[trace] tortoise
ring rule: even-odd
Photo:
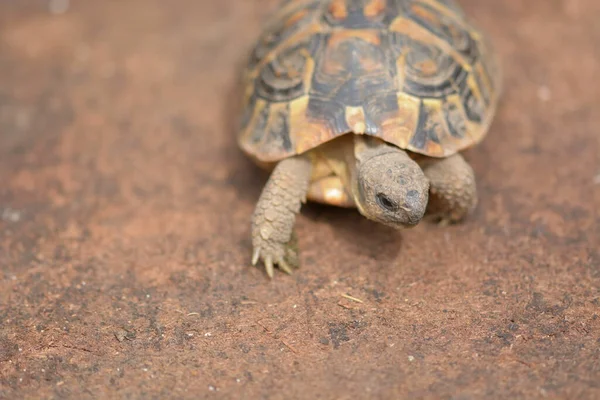
[[[299,264],[294,226],[296,214],[307,200],[342,207],[355,208],[366,218],[398,229],[414,227],[427,215],[445,224],[459,222],[475,208],[478,202],[474,171],[460,153],[479,142],[487,133],[495,113],[500,91],[500,74],[497,61],[487,38],[468,21],[462,9],[452,0],[286,0],[271,18],[251,53],[243,74],[243,104],[238,142],[242,150],[259,165],[271,172],[252,216],[252,264],[262,261],[269,277],[273,277],[275,265],[288,274]]]

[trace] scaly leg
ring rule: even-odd
[[[429,160],[422,164],[424,172],[430,183],[430,196],[427,211],[428,217],[438,219],[442,225],[446,225],[450,223],[458,222],[464,218],[475,209],[478,201],[474,171],[459,153],[443,159]]]
[[[298,267],[298,257],[294,232],[295,216],[300,211],[301,203],[305,202],[311,175],[311,162],[307,157],[299,156],[282,160],[274,169],[261,194],[252,217],[252,231],[253,251],[252,264],[256,265],[259,259],[264,262],[267,274],[271,279],[274,274],[274,264],[285,272],[291,274],[293,267]]]

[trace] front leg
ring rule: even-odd
[[[423,169],[426,176],[430,182],[430,195],[427,210],[428,217],[438,219],[444,225],[451,223],[458,222],[463,219],[474,210],[478,202],[477,192],[474,171],[459,153],[449,157],[441,159],[429,159],[422,164]]]
[[[253,251],[252,264],[256,265],[259,259],[264,262],[267,274],[271,279],[274,274],[274,264],[284,271],[291,274],[293,267],[297,267],[297,250],[295,244],[294,226],[296,214],[300,211],[301,205],[305,201],[311,175],[311,162],[307,157],[298,156],[282,160],[274,169],[261,194],[252,217],[252,231]]]

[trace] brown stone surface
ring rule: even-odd
[[[469,13],[492,36],[504,63],[505,97],[489,138],[469,155],[478,176],[482,202],[475,215],[462,225],[445,228],[425,224],[401,234],[367,221],[354,212],[310,205],[297,220],[304,267],[291,277],[280,274],[270,283],[262,270],[250,267],[249,218],[265,178],[236,148],[232,126],[236,68],[274,0],[185,0],[73,1],[68,13],[53,16],[39,0],[0,2],[0,398],[135,398],[341,398],[600,398],[600,172],[598,135],[600,128],[600,4],[597,0],[461,1]],[[361,304],[342,297],[344,293],[363,300]]]

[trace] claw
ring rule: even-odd
[[[292,270],[288,264],[283,260],[280,260],[278,263],[280,269],[289,275],[291,275],[293,274]]]
[[[261,249],[258,247],[256,248],[255,248],[253,253],[252,260],[252,265],[255,266],[259,260],[260,254]]]
[[[273,262],[271,256],[267,256],[267,257],[264,261],[267,274],[270,277],[268,278],[273,278],[274,274],[274,267]]]

